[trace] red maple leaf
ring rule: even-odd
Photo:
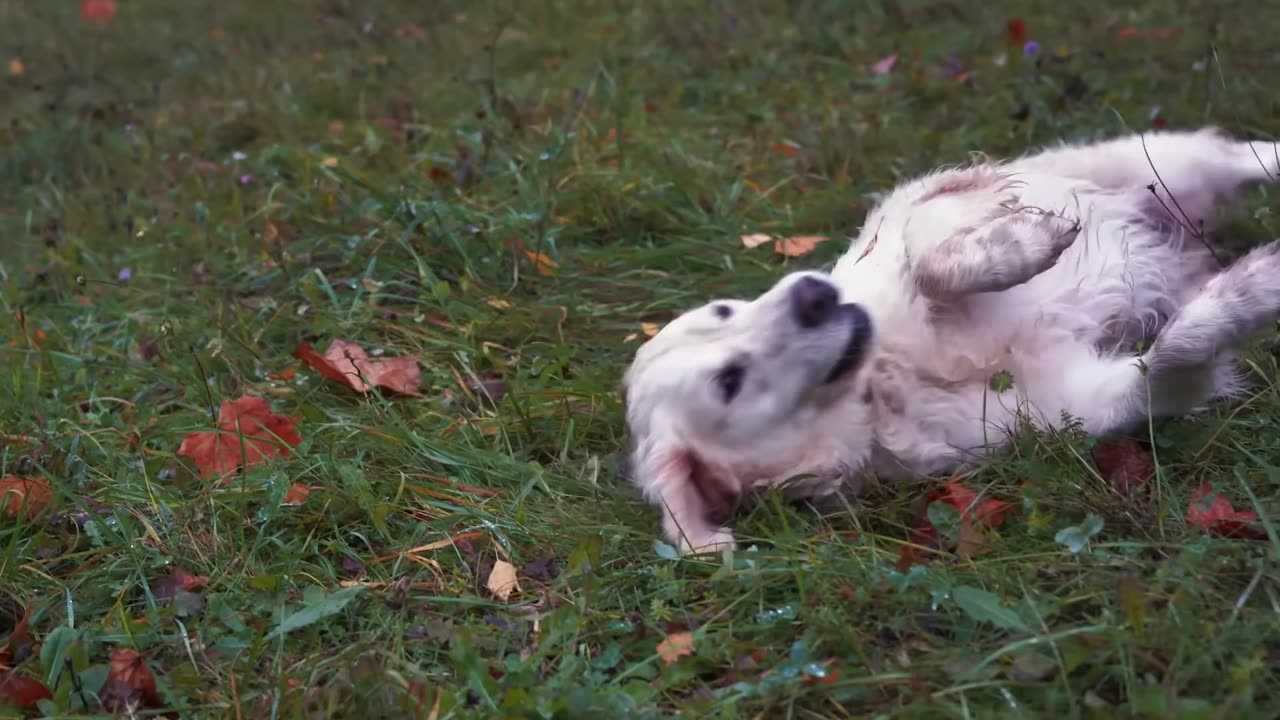
[[[909,531],[909,543],[901,546],[899,560],[895,567],[901,572],[926,559],[926,555],[943,549],[947,539],[929,522],[927,513],[929,505],[935,502],[943,502],[951,505],[960,511],[961,531],[955,550],[963,557],[972,556],[983,550],[983,529],[993,529],[1001,525],[1014,508],[1007,502],[992,498],[980,500],[978,494],[963,485],[953,476],[946,484],[930,493],[921,507]]]
[[[939,501],[949,503],[960,511],[962,521],[971,521],[976,524],[984,524],[991,528],[999,527],[1014,509],[1006,502],[998,499],[990,498],[979,501],[978,494],[964,486],[957,480],[952,478],[940,489],[935,491],[929,496],[928,503]]]
[[[227,479],[239,468],[259,464],[269,457],[286,455],[286,447],[296,447],[303,441],[296,430],[295,419],[289,416],[273,413],[267,400],[260,397],[246,396],[221,405],[216,431],[189,433],[182,443],[177,454],[192,458],[203,477],[216,476]]]
[[[1227,499],[1213,490],[1210,484],[1204,482],[1194,494],[1187,511],[1187,521],[1207,534],[1217,534],[1222,536],[1246,539],[1267,539],[1266,532],[1256,524],[1258,520],[1257,514],[1251,511],[1237,511]]]

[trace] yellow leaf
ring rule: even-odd
[[[805,255],[813,251],[816,245],[829,239],[824,236],[793,236],[775,241],[775,253],[790,257],[797,257]]]
[[[8,66],[9,73],[14,76],[19,76],[23,75],[25,71],[25,67],[21,59],[15,57],[10,60]]]
[[[554,260],[542,253],[532,251],[525,249],[524,253],[534,264],[540,275],[547,276],[553,276],[554,270],[558,265]]]
[[[504,299],[496,297],[486,298],[486,303],[492,307],[499,309],[509,309],[513,307],[512,303]]]
[[[337,158],[332,156],[328,156],[323,159],[322,164],[324,167],[331,168],[337,167],[339,163]]]
[[[660,327],[657,323],[644,322],[640,324],[642,331],[646,337],[653,337],[660,331]]]
[[[694,650],[694,638],[690,632],[677,632],[669,635],[657,645],[657,652],[665,663],[669,665],[675,662],[682,657],[692,655]]]
[[[767,242],[772,239],[769,235],[762,233],[755,233],[741,236],[741,240],[744,246],[749,249],[756,247]]]
[[[504,601],[508,600],[512,592],[519,589],[515,566],[505,560],[497,559],[486,583],[487,589],[498,599]]]

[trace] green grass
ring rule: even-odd
[[[12,643],[13,676],[48,681],[56,697],[39,705],[46,716],[96,715],[111,653],[134,647],[157,678],[161,703],[184,717],[721,717],[1100,717],[1280,717],[1280,583],[1276,542],[1207,537],[1184,521],[1192,491],[1206,481],[1271,527],[1280,517],[1280,396],[1265,336],[1249,357],[1258,395],[1195,420],[1157,423],[1151,430],[1159,472],[1149,501],[1126,501],[1093,470],[1087,438],[1028,435],[965,483],[1017,507],[986,554],[894,569],[930,482],[875,486],[867,497],[820,511],[767,498],[740,520],[737,556],[674,561],[654,547],[658,517],[617,474],[626,439],[616,388],[643,322],[662,322],[693,303],[759,292],[789,266],[820,267],[844,250],[839,238],[791,261],[738,243],[741,232],[853,234],[875,196],[906,176],[981,151],[1000,156],[1056,139],[1109,135],[1163,121],[1270,138],[1275,129],[1278,9],[1239,0],[1143,0],[1127,11],[1109,3],[785,2],[545,0],[531,3],[125,1],[109,27],[87,27],[71,0],[0,3],[0,351],[0,473],[45,479],[55,490],[52,506],[29,522],[0,516],[0,640],[28,610],[31,638]],[[210,429],[217,405],[249,393],[298,419],[302,445],[221,485],[201,478],[176,452],[186,433]],[[323,346],[333,337],[422,361],[426,399],[363,397],[306,369],[280,381],[301,341]],[[1267,189],[1234,209],[1225,242],[1239,249],[1280,235]],[[484,587],[497,558],[528,570],[511,602],[498,602]],[[1086,550],[1073,555],[1054,535],[1095,513],[1105,524]],[[695,652],[668,666],[656,654],[664,635],[692,630]],[[1020,15],[1044,50],[1036,61],[1007,39],[1005,21]],[[178,567],[209,582],[177,597],[162,579]],[[1116,37],[1123,27],[1181,29],[1173,38]],[[898,48],[903,55],[889,77],[874,77],[867,66]],[[293,482],[317,487],[300,507],[279,504]],[[543,276],[513,241],[558,263]],[[466,533],[476,539],[405,555],[404,551]],[[351,579],[370,583],[364,591],[325,600]],[[294,612],[314,623],[272,634]],[[497,491],[469,493],[433,477]]]

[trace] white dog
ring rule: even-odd
[[[984,163],[936,172],[900,185],[867,217],[862,233],[830,273],[792,272],[753,302],[721,300],[681,315],[639,349],[622,387],[633,445],[630,463],[634,481],[662,511],[664,534],[684,552],[716,550],[734,542],[726,523],[735,499],[752,489],[786,483],[806,494],[823,494],[870,473],[888,478],[956,470],[1002,444],[1021,418],[1050,429],[1071,419],[1092,434],[1104,434],[1138,425],[1148,417],[1184,414],[1243,389],[1231,348],[1280,315],[1280,241],[1259,247],[1222,271],[1205,239],[1220,202],[1248,184],[1277,178],[1279,153],[1271,142],[1242,142],[1211,129],[1127,137],[1095,144],[1058,147],[1006,163]],[[996,374],[1013,384],[1005,389],[992,385]]]

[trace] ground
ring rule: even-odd
[[[1271,522],[1280,516],[1280,396],[1267,332],[1246,357],[1255,394],[1190,420],[1156,423],[1131,441],[1024,433],[1009,451],[940,493],[941,478],[881,485],[835,508],[794,507],[768,495],[740,519],[737,554],[678,560],[657,538],[657,516],[618,474],[626,437],[617,390],[621,372],[650,327],[715,296],[752,296],[788,268],[825,266],[838,256],[875,198],[905,176],[982,152],[998,156],[1057,139],[1213,123],[1242,136],[1273,137],[1278,7],[1232,0],[953,3],[929,1],[414,2],[410,0],[201,2],[12,0],[0,6],[0,473],[10,498],[0,504],[0,710],[63,716],[168,712],[171,717],[797,717],[1280,717],[1280,545]],[[420,365],[421,397],[345,386],[291,356],[306,341],[322,353],[335,338]],[[1236,251],[1280,235],[1265,187],[1234,209],[1221,242]],[[198,464],[218,420],[242,396],[269,402],[270,433],[244,418],[212,469]],[[831,237],[800,258],[742,245],[746,233]],[[1238,523],[1207,521],[1192,500],[1206,484],[1243,514]],[[963,513],[969,489],[992,514]]]

